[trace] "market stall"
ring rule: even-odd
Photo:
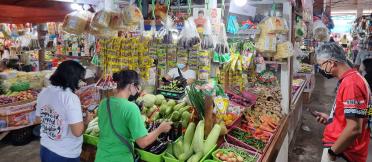
[[[146,81],[155,79],[155,83],[145,83],[156,87],[136,101],[140,104],[143,100],[141,109],[144,121],[150,131],[156,127],[155,123],[165,120],[170,120],[178,124],[169,135],[174,141],[167,141],[162,138],[157,139],[159,143],[154,144],[143,150],[138,150],[142,160],[149,161],[168,161],[185,160],[191,157],[196,161],[209,159],[222,160],[226,158],[234,158],[241,161],[285,161],[288,157],[288,126],[291,100],[290,71],[291,63],[289,59],[293,54],[292,44],[288,42],[291,35],[291,3],[286,1],[275,4],[271,1],[249,2],[249,7],[257,8],[257,13],[242,13],[234,7],[234,3],[218,4],[204,10],[204,5],[177,6],[173,7],[174,12],[182,12],[182,9],[194,8],[194,18],[185,19],[179,31],[171,17],[164,17],[161,21],[162,26],[159,31],[154,32],[155,28],[151,27],[150,33],[132,32],[121,37],[109,36],[101,37],[99,44],[99,60],[103,73],[102,77],[97,83],[97,88],[101,91],[110,91],[116,87],[111,74],[122,69],[132,69],[138,71],[142,79]],[[180,82],[174,81],[164,85],[161,79],[168,71],[176,66],[177,60],[187,58],[190,69],[195,70],[198,81],[186,87],[180,86]],[[99,141],[99,132],[97,118],[90,123],[90,127],[84,136],[85,144],[82,159],[89,161],[94,158],[94,147]],[[196,13],[202,13],[198,10],[203,10],[206,16],[213,11],[222,18],[228,20],[226,26],[219,21],[207,22],[212,24],[198,26],[199,21]],[[100,24],[111,27],[108,19]],[[155,76],[151,76],[150,72],[153,67],[157,72]],[[277,43],[273,42],[277,37],[283,40]],[[253,20],[258,15],[262,15],[261,19]],[[303,91],[305,83],[299,88]],[[270,17],[263,20],[265,15]],[[219,29],[221,32],[212,32]],[[154,65],[152,59],[156,60]],[[264,43],[269,40],[269,44]],[[111,93],[101,93],[106,95]],[[195,144],[190,143],[195,140]]]
[[[171,4],[171,0],[163,4],[152,1],[150,10],[146,10],[141,1],[134,5],[129,5],[125,2],[97,4],[93,4],[94,11],[81,9],[68,13],[62,22],[49,23],[38,31],[47,31],[45,35],[52,38],[43,37],[42,41],[36,41],[36,49],[40,46],[44,51],[36,55],[51,61],[50,66],[57,66],[59,61],[66,59],[75,59],[97,66],[102,74],[95,84],[86,86],[78,91],[84,112],[95,112],[100,100],[113,94],[117,86],[111,75],[123,69],[136,70],[140,75],[144,91],[141,97],[135,100],[141,110],[143,121],[149,131],[155,129],[160,121],[170,121],[174,122],[171,132],[158,138],[156,142],[144,149],[136,148],[142,161],[171,161],[288,161],[288,149],[299,120],[302,109],[303,91],[313,85],[307,76],[300,76],[292,81],[294,64],[293,57],[298,55],[293,41],[295,36],[301,37],[300,32],[294,33],[295,25],[302,24],[295,21],[295,9],[302,6],[294,2],[283,0],[278,1],[264,0],[243,2],[235,1],[218,3],[213,1],[200,5],[188,1],[184,4]],[[94,161],[96,149],[99,138],[98,115],[90,123],[84,135],[83,151],[81,155],[82,161]],[[177,62],[187,60],[187,68],[195,73],[194,83],[183,80],[166,80],[166,74],[177,67]],[[309,21],[308,10],[310,6],[305,6],[303,20]],[[10,24],[3,25],[3,31],[14,31]],[[33,111],[24,109],[25,114]],[[54,41],[48,46],[50,40]]]

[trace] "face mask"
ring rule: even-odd
[[[178,65],[177,63],[177,66],[180,70],[181,69],[185,68],[185,64],[183,64],[179,63]]]
[[[319,69],[320,74],[324,77],[328,79],[334,78],[334,76],[330,74],[327,74],[323,69]]]
[[[133,94],[133,93],[129,96],[128,100],[131,101],[136,101],[140,94],[138,88],[134,88],[138,90],[135,91],[137,92]]]

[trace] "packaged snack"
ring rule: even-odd
[[[97,30],[101,30],[109,27],[112,13],[112,11],[106,10],[99,10],[101,11],[96,12],[92,19],[91,23],[90,24],[91,27],[97,29]]]
[[[292,43],[288,41],[287,42],[281,43],[280,42],[277,46],[277,51],[274,57],[276,59],[287,58],[291,56],[293,56],[293,52],[294,52]]]
[[[86,29],[89,23],[89,21],[91,17],[91,13],[87,11],[75,11],[71,13],[66,15],[64,20],[63,22],[62,29],[66,32],[73,34],[82,34]]]
[[[261,35],[256,43],[256,47],[259,52],[268,53],[272,53],[276,52],[276,49],[277,39],[275,34],[261,34]]]

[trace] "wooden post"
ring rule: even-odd
[[[38,39],[40,47],[38,54],[39,60],[39,71],[45,70],[46,69],[45,54],[45,43],[44,43],[47,32],[47,28],[46,24],[39,24],[38,26],[37,24]]]

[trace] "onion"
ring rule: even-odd
[[[230,158],[236,157],[235,156],[233,152],[229,152],[228,155],[229,159]]]
[[[223,161],[227,161],[228,159],[225,155],[221,155],[223,156],[220,156],[220,159]]]
[[[238,162],[243,162],[245,160],[240,156],[238,156],[237,159]]]

